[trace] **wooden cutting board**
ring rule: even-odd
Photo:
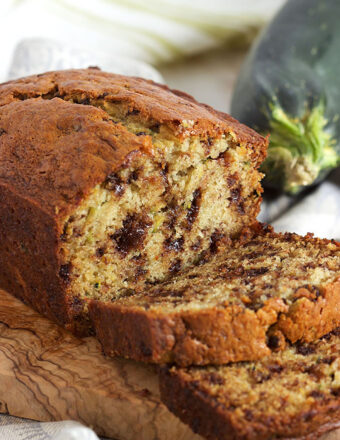
[[[0,289],[0,412],[12,415],[41,421],[76,420],[92,428],[100,435],[121,440],[197,440],[201,439],[169,412],[164,405],[160,403],[157,376],[151,367],[131,361],[108,359],[102,354],[100,344],[93,338],[78,339],[55,324],[46,319],[5,292]]]
[[[100,435],[120,440],[203,440],[200,436],[193,434],[191,430],[170,413],[160,401],[157,375],[150,366],[130,361],[107,358],[102,354],[100,344],[93,338],[78,339],[55,324],[46,319],[4,291],[0,290],[0,412],[12,415],[41,421],[76,420],[92,428]],[[340,440],[340,429],[322,437],[323,440]]]

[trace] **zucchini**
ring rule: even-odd
[[[237,119],[265,135],[270,132],[268,155],[262,167],[265,174],[264,185],[280,189],[292,194],[297,193],[306,187],[319,182],[324,179],[330,170],[338,166],[340,161],[340,0],[289,0],[263,31],[253,45],[242,67],[232,98],[231,113]]]

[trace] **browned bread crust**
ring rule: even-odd
[[[69,329],[80,332],[89,332],[91,327],[83,311],[86,301],[70,291],[71,274],[63,244],[67,238],[65,232],[65,221],[83,202],[95,186],[115,177],[115,172],[134,163],[152,157],[154,153],[150,136],[130,131],[101,108],[111,103],[119,106],[119,121],[131,117],[137,117],[150,127],[166,126],[179,140],[196,134],[206,139],[207,149],[210,144],[210,137],[218,138],[226,133],[237,143],[243,142],[251,153],[254,167],[258,166],[265,156],[267,141],[229,116],[215,111],[209,107],[198,103],[188,95],[139,78],[132,78],[101,72],[96,69],[88,69],[46,73],[14,81],[0,85],[0,270],[0,286],[30,304],[38,310]],[[261,197],[251,209],[253,218],[257,214]]]
[[[284,348],[286,339],[294,343],[299,340],[309,342],[315,340],[340,325],[340,315],[338,305],[340,301],[340,247],[338,243],[292,234],[277,234],[259,224],[243,241],[238,238],[226,252],[220,253],[207,262],[201,262],[170,280],[149,288],[144,294],[131,294],[112,303],[92,301],[90,305],[90,313],[98,336],[107,354],[128,357],[146,362],[173,363],[184,366],[191,365],[221,364],[238,361],[259,359],[276,350]]]
[[[22,100],[40,97],[47,99],[54,97],[70,100],[88,105],[91,99],[104,99],[116,103],[120,103],[126,105],[126,114],[136,112],[152,123],[168,124],[176,134],[183,137],[193,135],[207,135],[215,136],[219,134],[232,132],[237,142],[249,144],[261,164],[266,152],[267,143],[264,138],[248,127],[240,123],[226,113],[220,112],[205,104],[198,103],[192,96],[177,90],[171,90],[167,86],[156,83],[150,80],[107,73],[94,68],[82,70],[70,70],[50,72],[4,83],[0,85],[0,106]],[[182,120],[193,121],[189,128],[182,125]]]
[[[264,440],[277,438],[316,439],[323,433],[336,428],[340,420],[339,355],[340,343],[338,330],[315,343],[295,345],[255,363],[242,363],[219,367],[163,368],[160,374],[160,387],[162,400],[175,415],[191,426],[194,432],[198,433],[210,440]]]

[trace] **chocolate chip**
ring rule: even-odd
[[[140,266],[141,267],[138,267],[135,273],[135,279],[137,282],[137,280],[142,278],[147,272],[147,270]]]
[[[120,196],[123,194],[124,190],[124,184],[122,180],[119,175],[116,174],[118,173],[112,173],[108,175],[106,179],[105,184],[106,189],[113,191],[118,195]]]
[[[146,134],[146,132],[140,131],[141,132],[137,132],[136,135],[137,136],[145,136]]]
[[[181,259],[175,259],[177,260],[173,261],[169,268],[169,272],[172,273],[176,273],[180,271],[181,265]]]
[[[164,243],[165,250],[172,251],[178,252],[183,250],[184,239],[182,235],[181,237],[174,239],[171,237],[167,238]]]
[[[216,231],[211,235],[210,240],[210,251],[212,254],[216,254],[218,251],[218,246],[220,241],[224,238],[224,234],[218,231]]]
[[[207,142],[208,146],[212,146],[213,144],[214,139],[212,137],[208,136],[207,138]]]
[[[96,256],[100,258],[104,255],[105,251],[105,248],[104,247],[100,247],[96,249]]]
[[[68,263],[60,266],[59,275],[64,281],[69,282],[70,278],[71,268],[71,263]]]
[[[270,349],[274,350],[278,348],[279,348],[280,342],[280,340],[278,336],[274,335],[269,335],[268,339],[267,344]]]
[[[196,241],[191,245],[191,249],[194,251],[198,251],[201,247],[202,245],[202,241],[201,237],[198,237]]]
[[[340,387],[336,388],[331,389],[331,394],[334,396],[339,397],[340,395]]]
[[[318,390],[314,390],[309,393],[309,396],[314,398],[316,399],[320,399],[325,397],[324,393]]]
[[[284,369],[285,368],[281,365],[277,364],[270,364],[272,365],[268,365],[268,368],[271,373],[278,373],[278,374],[282,372]]]
[[[237,181],[238,179],[238,178],[237,174],[234,174],[227,177],[227,184],[229,188],[233,187]]]
[[[139,170],[135,170],[131,172],[127,180],[128,185],[129,184],[133,181],[139,180],[138,179]]]
[[[255,370],[252,372],[252,376],[254,380],[256,383],[260,384],[267,381],[271,378],[271,375],[269,371],[269,373],[257,370]]]
[[[147,215],[130,214],[124,219],[123,223],[123,227],[118,230],[113,234],[110,235],[110,237],[116,244],[116,248],[122,255],[126,255],[133,250],[137,250],[141,248],[147,233],[148,228],[150,227],[152,222],[150,220]]]
[[[310,421],[314,416],[318,414],[318,411],[316,410],[311,410],[302,414],[302,417],[304,421]]]
[[[315,353],[315,347],[312,345],[306,345],[308,344],[303,345],[298,343],[296,347],[296,351],[297,353],[305,356],[311,354]]]
[[[65,242],[67,239],[67,235],[64,231],[60,236],[60,240],[63,242]],[[65,232],[65,227],[64,230]]]
[[[220,375],[214,372],[212,372],[205,375],[204,378],[206,380],[212,384],[215,385],[224,385],[225,383],[225,379]]]
[[[236,203],[240,200],[241,196],[241,188],[239,187],[235,187],[237,188],[232,188],[230,192],[231,194],[231,198],[230,196],[231,201]]]
[[[168,218],[166,224],[167,228],[171,231],[174,231],[177,219],[179,208],[177,205],[173,205],[172,201],[166,208],[166,209],[168,212]]]
[[[247,254],[245,254],[243,258],[246,259],[251,260],[256,259],[261,256],[263,256],[263,252],[254,251],[252,252],[251,252]]]
[[[331,364],[336,360],[336,356],[331,356],[323,358],[318,362],[330,365]]]
[[[169,167],[167,163],[166,163],[164,167],[162,168],[160,172],[163,182],[165,188],[165,192],[167,192],[169,188],[169,182],[167,174],[168,174]]]
[[[244,201],[242,196],[241,195],[242,191],[240,186],[233,188],[230,191],[230,196],[228,199],[231,203],[237,206],[237,209],[238,211],[242,216],[245,212],[244,205]]]
[[[194,191],[190,208],[188,210],[186,218],[187,220],[187,230],[191,230],[192,226],[195,221],[197,217],[199,212],[202,194],[200,188],[199,188]]]
[[[250,269],[245,270],[244,274],[249,277],[256,277],[260,275],[262,275],[268,272],[269,270],[269,268],[267,267],[262,267],[258,268]]]

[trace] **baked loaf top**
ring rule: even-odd
[[[264,138],[248,127],[241,124],[229,115],[215,110],[206,104],[201,104],[188,94],[177,90],[171,90],[167,86],[155,83],[153,81],[140,78],[124,76],[100,71],[97,67],[87,69],[56,71],[32,76],[0,84],[0,106],[14,102],[40,97],[44,99],[50,99],[56,97],[78,103],[88,105],[91,100],[103,100],[122,105],[122,114],[129,116],[139,115],[139,117],[149,121],[150,126],[158,123],[168,125],[175,134],[182,137],[196,135],[215,135],[231,132],[237,142],[250,144],[254,150],[261,149],[267,145]]]
[[[204,262],[204,255],[198,256],[195,266],[160,284],[151,287],[143,294],[135,294],[132,290],[113,303],[94,301],[90,306],[97,333],[107,353],[122,355],[149,362],[174,362],[181,365],[214,363],[218,364],[243,360],[255,360],[267,355],[272,351],[284,348],[286,339],[292,341],[313,341],[340,325],[340,315],[338,307],[340,299],[340,245],[335,242],[290,234],[277,234],[259,225],[249,235],[234,242],[227,251],[220,252],[208,261]]]
[[[0,182],[23,197],[33,199],[41,208],[54,216],[64,216],[88,194],[95,185],[104,181],[112,170],[139,154],[148,154],[151,145],[147,137],[138,137],[126,130],[123,126],[114,124],[103,110],[90,106],[75,105],[56,98],[51,100],[33,99],[25,100],[0,107]]]
[[[262,440],[278,438],[304,438],[313,439],[319,437],[320,432],[331,429],[340,419],[340,331],[338,329],[316,342],[307,344],[296,344],[255,363],[249,362],[219,366],[162,369],[160,377],[161,398],[167,407],[198,433],[210,440]]]

